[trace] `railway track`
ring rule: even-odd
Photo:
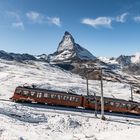
[[[43,105],[45,104],[30,103],[17,103],[15,104],[19,104],[25,107],[28,106],[26,107],[36,108],[38,110],[43,109],[47,109],[45,110],[51,112],[53,111],[57,113],[63,114],[65,112],[69,112],[66,114],[70,113],[68,114],[72,113],[73,115],[77,112],[82,113],[95,114],[95,111],[93,110],[89,110],[81,108],[64,107],[63,106],[47,105],[48,104]],[[105,112],[105,115],[110,116],[122,117],[131,118],[140,119],[140,115],[130,114],[119,113],[111,112]],[[11,100],[7,99],[0,99],[0,103],[1,101],[4,102],[11,102]],[[98,116],[100,116],[101,112],[99,111],[97,111]]]
[[[12,100],[6,99],[1,99],[0,97],[0,101],[12,102],[10,101]]]

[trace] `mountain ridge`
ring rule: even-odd
[[[36,61],[37,60],[35,56],[25,53],[22,54],[18,53],[9,53],[2,50],[0,50],[0,58],[3,59],[11,61],[15,60],[16,61],[20,62],[28,60],[32,60]]]

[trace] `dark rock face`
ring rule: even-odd
[[[123,66],[127,66],[131,64],[131,57],[133,56],[128,56],[123,55],[119,56],[116,60],[119,64]]]
[[[12,53],[8,53],[4,51],[0,51],[0,58],[3,59],[11,61],[13,60],[21,62],[23,61],[30,60],[37,60],[33,55],[25,54],[20,54]]]
[[[13,57],[4,51],[2,49],[0,52],[0,58],[3,59],[9,60],[13,60]]]

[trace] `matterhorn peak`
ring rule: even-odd
[[[57,52],[60,52],[64,50],[73,50],[74,49],[74,45],[75,43],[74,39],[71,34],[70,34],[67,30],[64,34],[63,38],[59,44],[58,49],[57,47]]]
[[[65,31],[64,35],[72,35],[67,31]]]
[[[75,43],[75,41],[72,35],[67,31],[64,34],[64,35],[60,43],[59,44],[56,52],[50,55],[49,56],[49,60],[55,62],[62,61],[77,60],[92,60],[96,59],[96,57],[92,55],[89,51],[79,45],[80,44]]]

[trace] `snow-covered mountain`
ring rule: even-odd
[[[57,62],[61,61],[60,62],[64,61],[67,62],[65,61],[78,60],[93,60],[97,58],[91,54],[88,50],[80,46],[79,44],[75,43],[75,41],[71,34],[70,33],[66,31],[63,37],[63,38],[59,44],[56,52],[52,54],[49,55],[49,58],[50,62]]]
[[[46,61],[47,63],[48,59],[48,55],[46,54],[40,54],[42,55],[38,55],[36,56],[37,60]]]
[[[124,72],[128,73],[132,75],[140,75],[140,53],[136,53],[136,54],[128,56],[129,55],[120,55],[120,56],[116,58],[111,58],[101,57],[97,58],[99,59],[107,64],[114,66],[115,69],[119,69],[123,71]]]
[[[122,66],[127,66],[131,64],[132,63],[131,60],[132,56],[130,56],[120,55],[116,60],[118,63],[119,64]]]
[[[120,65],[124,66],[128,66],[132,64],[139,64],[140,62],[140,53],[136,53],[136,54],[130,56],[120,55],[116,60]]]
[[[119,63],[122,68],[122,70],[130,74],[135,75],[140,75],[140,53],[136,53],[136,54],[129,56],[122,55],[117,58],[116,61]]]

